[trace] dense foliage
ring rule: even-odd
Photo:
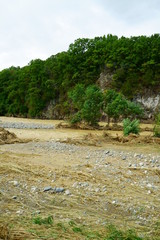
[[[11,67],[0,72],[0,115],[26,116],[33,117],[41,117],[44,110],[51,100],[55,105],[55,107],[60,114],[64,116],[69,115],[71,111],[70,105],[68,99],[68,93],[78,84],[83,84],[85,88],[96,83],[101,72],[105,69],[113,74],[112,88],[130,98],[136,93],[143,90],[146,87],[156,88],[159,86],[160,72],[160,34],[156,34],[149,37],[144,36],[127,38],[123,37],[119,38],[117,36],[109,35],[92,39],[77,39],[74,43],[70,45],[68,51],[59,53],[50,57],[45,61],[38,59],[31,61],[26,67]],[[85,103],[87,108],[89,103]]]
[[[123,132],[124,136],[127,136],[131,133],[135,134],[139,134],[140,130],[139,124],[139,120],[135,119],[132,121],[131,120],[127,118],[128,119],[124,119],[123,122]]]
[[[137,104],[128,100],[121,94],[111,89],[112,90],[106,90],[108,91],[104,92],[104,112],[107,114],[108,118],[108,125],[109,125],[111,117],[116,123],[120,118],[127,118],[125,117],[132,118],[139,117],[143,116],[143,109]]]
[[[85,86],[81,84],[77,84],[73,90],[68,94],[70,99],[72,100],[71,103],[72,109],[76,112],[71,115],[71,124],[75,124],[82,121],[86,122],[90,125],[97,125],[99,120],[102,117],[102,113],[106,113],[108,120],[108,126],[111,118],[114,122],[116,122],[120,119],[127,117],[132,119],[133,118],[142,116],[143,112],[142,108],[138,105],[128,100],[121,94],[111,89],[112,90],[107,90],[103,93],[100,88],[99,89],[96,85],[92,85],[88,86],[85,90]]]
[[[72,100],[73,108],[79,110],[72,116],[71,117],[71,123],[75,124],[73,123],[81,122],[82,120],[86,122],[90,125],[96,125],[98,122],[101,116],[101,112],[103,103],[103,95],[101,90],[95,85],[91,85],[89,86],[85,89],[84,85],[80,84],[78,84],[69,94],[69,96]]]

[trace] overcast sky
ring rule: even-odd
[[[123,35],[128,37],[133,36],[144,35],[149,36],[156,33],[160,33],[160,0],[0,0],[0,7],[1,11],[0,16],[0,70],[13,66],[23,66],[28,64],[31,60],[39,58],[41,59],[45,59],[54,54],[67,50],[70,44],[74,42],[78,38],[92,38],[109,34],[116,35],[120,37]]]

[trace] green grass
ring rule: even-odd
[[[33,227],[32,228],[32,232],[37,235],[38,239],[46,239],[50,237],[50,238],[57,239],[63,238],[64,239],[75,239],[96,240],[145,240],[145,239],[138,236],[133,230],[123,231],[116,228],[115,226],[111,225],[102,227],[99,229],[79,224],[73,221],[72,220],[67,223],[60,222],[58,223],[54,223],[53,225],[53,219],[50,217],[46,218],[42,218],[38,217],[34,219],[33,223],[37,225],[43,225],[43,229],[37,229]]]
[[[31,237],[30,240],[33,237],[38,240],[39,239],[65,239],[72,240],[76,239],[89,240],[160,240],[159,236],[160,232],[160,222],[156,222],[152,227],[152,231],[150,231],[150,235],[148,237],[146,232],[145,237],[138,236],[135,230],[124,230],[120,229],[113,225],[103,225],[105,226],[98,225],[92,226],[80,224],[73,220],[71,220],[68,222],[60,222],[54,221],[52,216],[45,217],[39,216],[33,218],[28,218],[16,219],[19,221],[14,221],[14,225],[9,228],[11,233],[16,231],[19,229],[24,229],[24,233],[29,233]]]
[[[103,239],[106,240],[143,240],[143,238],[137,236],[137,235],[133,230],[129,230],[125,232],[116,229],[115,226],[112,225],[108,227],[107,226],[108,230],[107,237]]]
[[[42,225],[43,224],[48,225],[52,225],[53,223],[53,217],[51,216],[46,217],[48,218],[43,218],[39,217],[33,218],[33,223],[35,224]]]

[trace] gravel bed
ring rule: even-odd
[[[107,159],[120,159],[120,165],[122,161],[126,166],[126,167],[137,168],[149,168],[147,167],[155,168],[155,167],[160,169],[160,155],[157,155],[152,153],[148,154],[144,154],[132,152],[115,150],[111,149],[94,149],[94,151],[91,147],[85,146],[79,146],[72,144],[62,143],[54,141],[47,141],[45,142],[33,142],[16,144],[17,146],[19,145],[18,149],[20,148],[27,151],[29,150],[32,152],[36,153],[43,152],[44,154],[48,154],[48,152],[53,153],[64,153],[72,155],[73,154],[80,154],[81,158],[83,158],[87,161],[93,161],[93,158],[94,159],[96,163],[100,164],[105,165]],[[11,147],[12,149],[12,146],[8,146],[8,148]]]
[[[80,195],[84,200],[85,207],[90,203],[91,199],[95,198],[93,209],[99,211],[100,209],[108,214],[113,210],[114,214],[117,212],[117,217],[122,213],[126,215],[128,219],[143,226],[148,226],[151,220],[156,220],[159,213],[159,196],[160,188],[159,181],[160,159],[160,155],[155,153],[144,153],[113,149],[112,147],[100,148],[89,146],[83,146],[71,144],[50,140],[51,141],[37,142],[19,143],[0,146],[0,154],[3,154],[4,150],[9,152],[37,154],[41,165],[46,158],[45,165],[52,167],[46,171],[42,170],[46,168],[39,168],[37,172],[37,179],[32,186],[26,176],[31,174],[26,171],[25,177],[21,179],[18,175],[16,177],[8,179],[9,175],[1,175],[0,180],[1,184],[0,191],[9,201],[21,202],[24,207],[14,206],[16,215],[25,215],[25,211],[29,210],[33,212],[40,211],[34,203],[37,201],[44,207],[44,203],[47,210],[51,194],[54,194],[54,199],[59,199],[62,194],[62,199],[59,206],[62,208],[63,201],[70,206],[69,199],[74,202]],[[64,174],[63,168],[58,170],[58,166],[54,165],[54,159],[60,156],[65,161],[71,161],[68,166],[64,167]],[[5,207],[1,207],[0,214],[10,214],[10,210],[7,212]],[[80,207],[82,206],[82,202],[80,202]],[[43,181],[44,174],[45,176]]]
[[[55,127],[54,125],[50,124],[42,124],[32,123],[16,122],[0,122],[0,127],[5,128],[23,129],[54,129]]]

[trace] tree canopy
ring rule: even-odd
[[[143,36],[126,38],[126,37],[117,38],[117,36],[109,35],[90,39],[86,38],[78,39],[70,45],[67,51],[56,54],[43,61],[39,59],[33,60],[25,67],[11,67],[0,72],[0,115],[26,116],[33,117],[41,117],[43,111],[49,103],[49,102],[54,100],[55,104],[55,107],[59,108],[63,115],[70,114],[71,110],[69,106],[69,101],[68,92],[72,91],[77,84],[82,84],[86,90],[88,86],[96,84],[100,74],[106,67],[113,75],[113,79],[111,88],[125,95],[128,99],[132,99],[133,96],[145,88],[157,89],[159,87],[160,73],[160,34],[155,34],[149,37]],[[86,109],[89,104],[89,102],[86,102]]]

